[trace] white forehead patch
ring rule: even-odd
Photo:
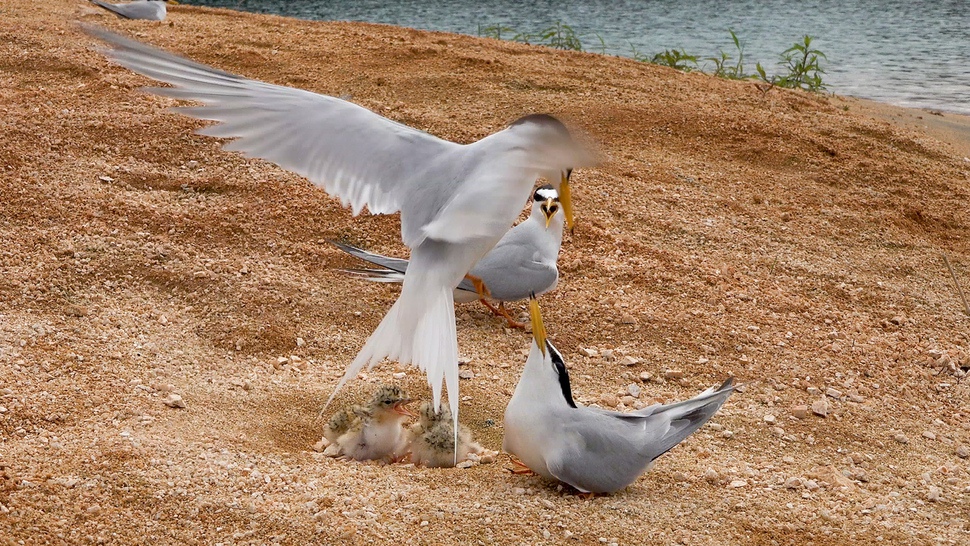
[[[551,187],[543,186],[536,190],[534,196],[534,200],[540,201],[544,201],[548,199],[558,200],[558,193],[555,189]]]

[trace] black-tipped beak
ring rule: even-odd
[[[536,344],[544,356],[546,355],[546,332],[543,324],[539,305],[534,292],[530,296],[529,309],[532,328],[532,333]]]

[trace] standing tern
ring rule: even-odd
[[[204,135],[233,139],[224,148],[273,162],[311,180],[358,214],[365,206],[374,214],[401,213],[401,240],[412,250],[401,294],[343,375],[324,407],[328,405],[346,381],[385,358],[415,365],[426,372],[436,408],[440,407],[442,387],[445,383],[456,432],[458,415],[458,356],[453,291],[472,268],[508,231],[532,191],[537,178],[544,177],[558,189],[567,227],[572,227],[572,210],[568,180],[572,168],[594,165],[594,157],[557,118],[544,114],[531,114],[476,142],[465,145],[447,141],[388,119],[362,107],[334,97],[248,79],[189,60],[96,27],[85,27],[86,32],[110,45],[105,54],[120,65],[175,87],[147,89],[157,95],[200,102],[204,105],[176,109],[193,117],[219,122],[198,131]],[[468,277],[482,296],[488,294],[480,279]]]
[[[564,220],[558,194],[553,185],[540,186],[534,193],[532,210],[529,218],[511,229],[469,272],[470,276],[480,278],[492,299],[499,302],[498,309],[479,295],[473,284],[466,279],[462,281],[454,291],[454,301],[462,303],[478,300],[496,314],[505,318],[512,327],[524,328],[524,324],[517,322],[504,307],[504,303],[527,299],[532,294],[540,295],[552,290],[557,286],[559,276],[557,262],[561,245]],[[408,260],[375,254],[349,245],[334,242],[335,246],[348,253],[363,260],[382,267],[382,269],[348,269],[344,271],[372,281],[398,283],[403,281],[409,264]]]
[[[577,406],[572,397],[568,373],[561,355],[546,337],[537,301],[531,298],[530,309],[534,340],[521,378],[505,411],[503,449],[519,459],[522,465],[545,478],[565,482],[583,493],[612,493],[629,485],[650,467],[653,461],[679,443],[709,420],[734,391],[732,378],[686,401],[664,405],[656,404],[634,412],[627,413]]]
[[[94,4],[112,12],[121,18],[161,21],[165,20],[167,13],[166,0],[136,0],[126,3],[113,4],[99,0],[89,0]]]

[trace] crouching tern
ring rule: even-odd
[[[158,95],[200,102],[204,105],[176,109],[193,117],[219,122],[200,130],[200,134],[233,139],[224,148],[271,161],[309,179],[358,213],[366,206],[372,214],[401,213],[401,236],[412,251],[401,294],[345,372],[324,408],[348,380],[386,357],[417,366],[427,373],[436,409],[440,407],[443,383],[447,386],[449,402],[457,432],[458,406],[458,357],[453,292],[471,268],[503,237],[515,220],[541,176],[558,188],[567,227],[572,227],[572,210],[568,180],[572,168],[594,165],[594,157],[560,120],[545,114],[526,115],[500,131],[467,145],[447,141],[388,119],[355,104],[333,97],[248,79],[203,65],[101,29],[84,27],[88,33],[112,46],[104,54],[133,71],[175,86],[147,90]],[[480,279],[469,278],[482,296],[488,294]]]
[[[137,0],[125,3],[113,4],[99,0],[90,0],[90,2],[111,12],[122,18],[161,21],[165,20],[167,13],[166,0]]]
[[[718,387],[713,387],[686,401],[663,405],[658,404],[630,413],[624,413],[577,406],[572,397],[568,375],[562,356],[546,337],[537,301],[533,298],[529,301],[534,340],[523,373],[505,413],[503,449],[520,460],[522,465],[545,478],[565,482],[583,493],[612,493],[629,485],[650,467],[653,461],[679,443],[709,420],[733,392],[733,379],[729,378]]]
[[[494,313],[505,318],[512,327],[524,328],[524,324],[517,322],[505,308],[503,303],[527,299],[532,294],[541,295],[557,287],[559,274],[557,264],[565,221],[558,193],[553,186],[547,184],[538,188],[533,195],[533,204],[530,217],[513,228],[470,270],[469,275],[481,279],[491,299],[499,302],[498,309],[479,294],[472,282],[467,279],[463,280],[454,291],[454,301],[467,304],[477,299]],[[333,242],[341,250],[381,268],[342,270],[371,281],[398,283],[403,281],[409,264],[408,260],[368,252],[350,245]]]

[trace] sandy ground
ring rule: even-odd
[[[970,290],[970,165],[966,119],[776,89],[764,94],[751,83],[730,82],[610,57],[384,26],[316,23],[175,5],[166,24],[121,21],[78,0],[13,0],[0,6],[0,544],[279,544],[401,542],[420,544],[966,544],[970,539],[970,446],[969,322],[941,256],[946,252],[965,289]],[[325,242],[336,239],[403,256],[396,217],[355,217],[305,180],[271,165],[220,150],[220,141],[192,134],[203,124],[165,111],[175,103],[137,92],[148,81],[106,61],[74,24],[77,20],[100,24],[231,72],[351,99],[394,119],[460,142],[474,141],[526,113],[551,111],[587,131],[611,158],[604,166],[574,174],[579,227],[563,244],[561,286],[542,300],[548,329],[569,363],[578,400],[612,406],[633,382],[644,391],[632,405],[685,398],[731,374],[747,384],[708,425],[657,462],[655,469],[617,495],[586,500],[534,477],[509,475],[507,459],[458,471],[363,464],[325,458],[310,449],[322,431],[316,413],[339,376],[398,294],[393,287],[362,284],[332,271],[353,264]],[[462,381],[462,418],[488,448],[500,448],[502,415],[525,358],[528,336],[505,329],[477,305],[458,308],[459,345],[475,377]],[[388,363],[344,390],[340,403],[361,399],[399,368]],[[418,397],[428,396],[423,376],[409,368],[404,383]],[[580,349],[612,350],[617,360],[580,355]],[[172,409],[161,401],[175,391],[187,407]],[[828,415],[795,416],[802,404]]]

